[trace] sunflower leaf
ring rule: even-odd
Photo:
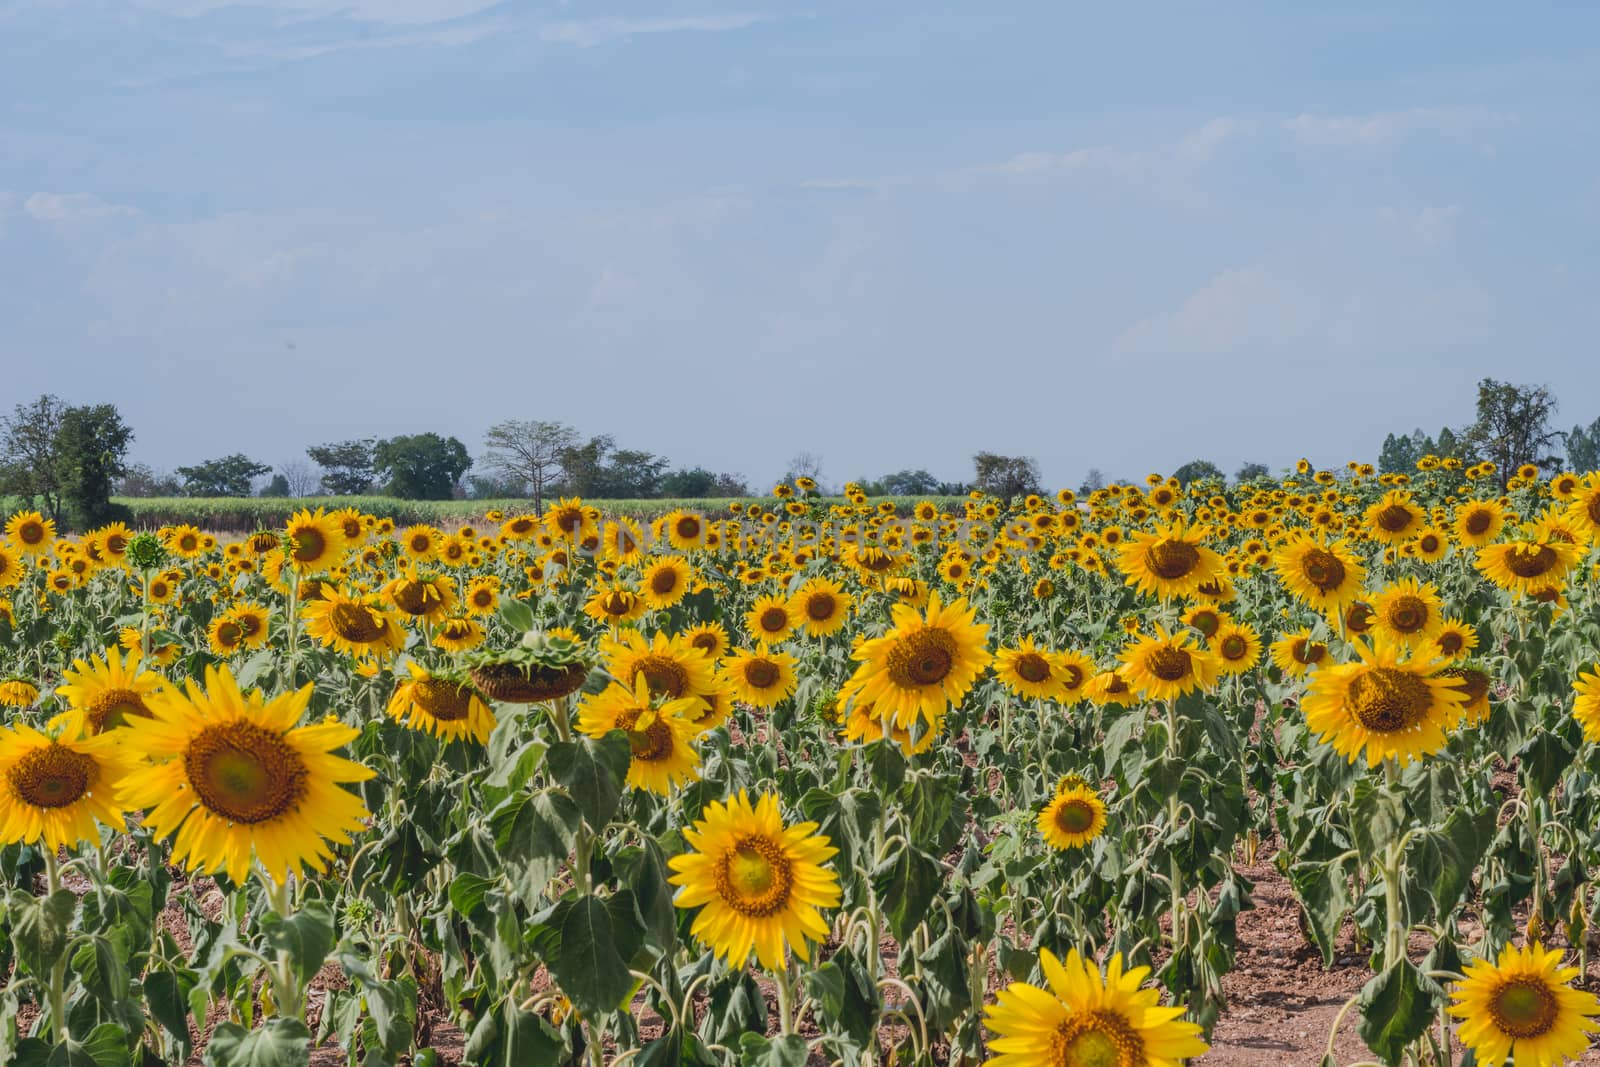
[[[600,897],[590,894],[573,902],[561,921],[558,947],[549,963],[562,989],[583,1016],[591,1018],[617,1010],[633,989],[635,981],[629,971],[628,963],[618,951],[618,944],[628,932],[616,930],[613,912]],[[638,931],[633,931],[634,941],[638,940]]]
[[[287,952],[301,984],[309,983],[325,963],[336,942],[335,920],[332,910],[324,901],[313,900],[304,902],[293,915],[286,918],[270,911],[263,914],[258,922],[268,945],[280,951]]]
[[[626,734],[616,729],[600,739],[586,738],[573,742],[561,742],[552,746],[547,755],[547,765],[555,780],[565,787],[592,828],[604,828],[617,809],[631,760],[631,750]]]

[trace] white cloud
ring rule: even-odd
[[[1136,154],[1108,147],[1093,147],[1060,153],[1042,152],[1019,153],[999,162],[979,164],[969,168],[967,173],[987,175],[1015,176],[1074,171],[1100,167],[1121,170],[1131,169],[1141,158]]]
[[[135,0],[141,7],[177,17],[199,17],[224,8],[247,7],[305,17],[320,18],[342,17],[367,22],[416,25],[440,22],[465,17],[499,5],[503,0]]]
[[[1425,247],[1434,247],[1446,242],[1453,236],[1455,225],[1460,213],[1459,206],[1454,205],[1440,206],[1427,206],[1415,211],[1403,211],[1390,207],[1380,208],[1377,213],[1380,223],[1398,232],[1403,236]]]
[[[1458,109],[1415,108],[1407,110],[1351,116],[1328,116],[1305,113],[1283,121],[1282,126],[1302,146],[1323,148],[1375,148],[1394,143],[1424,129],[1460,130],[1471,122],[1471,113]]]
[[[549,42],[591,47],[638,35],[686,32],[725,32],[734,31],[772,20],[775,16],[756,13],[736,13],[720,15],[633,18],[611,17],[551,23],[540,29],[540,38]]]
[[[116,217],[138,216],[139,212],[134,208],[109,202],[91,193],[62,193],[36,192],[24,201],[23,210],[36,221],[50,223],[69,223]]]
[[[1209,162],[1225,142],[1253,136],[1261,126],[1258,120],[1227,117],[1220,117],[1211,120],[1181,138],[1177,147],[1177,153],[1182,158],[1197,162]]]
[[[1257,267],[1225,269],[1184,300],[1177,309],[1141,320],[1123,331],[1114,341],[1116,351],[1132,354],[1171,355],[1208,355],[1238,352],[1285,344],[1309,332],[1315,308],[1295,287]]]

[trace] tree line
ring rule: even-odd
[[[619,446],[611,434],[585,437],[566,423],[544,420],[506,420],[488,428],[477,460],[460,439],[431,432],[324,442],[307,448],[306,459],[273,467],[238,452],[161,473],[125,459],[134,435],[113,404],[73,405],[47,394],[0,419],[0,493],[23,498],[61,522],[80,529],[127,517],[111,497],[351,496],[378,493],[404,499],[501,498],[530,499],[538,510],[555,495],[603,499],[738,497],[751,493],[743,476],[699,467],[675,468],[665,456]],[[1461,427],[1386,436],[1376,463],[1383,472],[1410,472],[1424,455],[1490,461],[1507,474],[1528,463],[1546,472],[1563,467],[1580,471],[1600,469],[1600,420],[1556,430],[1557,401],[1547,387],[1507,383],[1487,378],[1479,382],[1475,420]],[[957,495],[972,489],[1004,499],[1044,492],[1039,465],[1033,457],[976,452],[970,482],[946,482],[919,468],[856,481],[870,494],[901,496]],[[1173,471],[1179,483],[1228,480],[1224,470],[1206,459],[1193,459]],[[821,459],[804,451],[792,459],[783,481],[804,477],[823,484]],[[1272,474],[1266,465],[1250,461],[1234,472],[1235,482],[1249,483]],[[1093,467],[1078,489],[1086,494],[1107,484],[1105,474]]]

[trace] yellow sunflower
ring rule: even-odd
[[[730,638],[725,628],[719,622],[709,622],[696,625],[683,632],[680,637],[691,646],[702,650],[712,660],[719,660],[731,646]]]
[[[95,735],[118,728],[134,718],[148,718],[151,714],[148,701],[167,684],[160,674],[143,669],[142,658],[136,651],[121,653],[113,647],[87,661],[78,659],[64,672],[56,693],[69,709],[62,721],[68,723],[63,729],[68,736]]]
[[[5,525],[5,533],[11,544],[24,555],[41,555],[49,552],[56,533],[54,521],[37,511],[14,513]]]
[[[451,614],[457,602],[454,579],[447,575],[429,574],[408,566],[396,577],[384,586],[384,594],[394,607],[409,617],[423,619],[431,623],[436,623]]]
[[[1579,674],[1573,685],[1574,695],[1573,714],[1582,727],[1586,740],[1600,743],[1600,665],[1596,670]]]
[[[1489,544],[1498,538],[1506,523],[1506,510],[1498,501],[1481,500],[1464,503],[1456,509],[1452,524],[1457,541],[1463,546],[1476,548]]]
[[[785,828],[775,795],[762,794],[753,805],[744,790],[725,803],[713,801],[693,826],[682,831],[691,850],[668,860],[674,874],[669,881],[680,888],[674,899],[678,908],[700,908],[690,932],[731,966],[742,966],[753,949],[761,965],[771,971],[784,967],[786,945],[802,960],[809,960],[809,942],[826,940],[830,928],[820,912],[839,906],[841,897],[838,875],[823,865],[837,853],[828,838],[816,833],[817,824],[812,821]]]
[[[352,596],[331,588],[327,588],[324,596],[302,607],[306,633],[318,639],[326,646],[349,655],[356,656],[397,651],[404,646],[405,632],[401,614],[384,606],[383,599],[375,595],[360,597]]]
[[[1367,536],[1371,539],[1387,545],[1397,545],[1409,540],[1420,530],[1425,520],[1424,511],[1414,503],[1410,491],[1395,489],[1386,493],[1383,498],[1371,505],[1365,512],[1365,524]]]
[[[1286,675],[1298,678],[1306,676],[1311,669],[1325,663],[1329,654],[1329,648],[1325,642],[1314,640],[1309,628],[1303,628],[1296,632],[1285,635],[1273,643],[1270,651],[1271,659]]]
[[[789,638],[800,620],[787,599],[778,595],[766,595],[759,598],[745,616],[746,627],[752,640],[775,644]]]
[[[22,708],[31,707],[39,698],[39,689],[35,684],[23,678],[12,677],[0,679],[0,707],[11,707]]]
[[[1031,635],[1022,637],[1015,648],[1001,648],[996,655],[995,675],[1007,690],[1019,696],[1040,699],[1056,699],[1065,689],[1066,666],[1058,653],[1038,646]]]
[[[482,624],[473,618],[461,616],[442,619],[433,632],[433,643],[435,647],[451,652],[462,652],[476,647],[485,641],[486,632]]]
[[[701,697],[716,690],[715,663],[704,651],[692,645],[681,635],[674,637],[658,632],[648,639],[635,630],[627,630],[619,637],[602,638],[599,648],[606,672],[631,689],[639,679],[645,680],[652,695],[672,700]]]
[[[1429,649],[1436,657],[1448,662],[1457,662],[1468,658],[1478,646],[1478,637],[1476,629],[1458,618],[1449,617],[1442,620],[1439,628],[1432,637],[1432,643]]]
[[[694,572],[688,562],[680,557],[668,556],[654,561],[644,568],[640,580],[640,594],[650,607],[658,610],[669,608],[678,603],[689,591]]]
[[[1478,550],[1475,564],[1487,579],[1506,591],[1533,597],[1546,589],[1558,587],[1584,554],[1581,546],[1560,540],[1537,541],[1517,540],[1484,546]]]
[[[647,609],[648,605],[637,593],[621,584],[614,584],[609,586],[598,586],[585,603],[584,612],[595,620],[615,627],[638,620]]]
[[[1466,694],[1452,678],[1435,676],[1437,661],[1429,659],[1402,659],[1400,645],[1380,638],[1374,645],[1358,640],[1352,644],[1360,659],[1352,663],[1323,667],[1312,681],[1301,707],[1308,727],[1353,763],[1363,754],[1370,767],[1392,757],[1402,766],[1445,747],[1448,731],[1463,717]]]
[[[1037,815],[1036,825],[1046,844],[1055,849],[1062,850],[1082,848],[1102,834],[1107,826],[1107,808],[1100,796],[1081,779],[1075,776],[1068,776],[1059,783],[1054,796]]]
[[[226,657],[244,648],[244,630],[237,622],[224,614],[215,617],[207,627],[207,641],[212,654],[221,657]]]
[[[655,707],[649,685],[641,672],[631,687],[615,681],[600,693],[586,697],[579,707],[578,729],[596,739],[616,729],[625,732],[632,751],[627,781],[628,786],[668,796],[672,787],[699,779],[700,758],[691,741],[699,729],[692,720],[702,712],[703,702],[698,698],[671,699]]]
[[[387,706],[388,716],[412,729],[426,731],[446,742],[469,737],[480,744],[486,743],[496,724],[494,713],[471,686],[462,681],[432,674],[412,660],[408,665],[409,679],[398,683]]]
[[[769,651],[763,644],[757,651],[740,650],[722,660],[720,677],[736,698],[748,704],[763,708],[772,708],[793,693],[797,684],[797,658],[786,653]]]
[[[985,1009],[985,1025],[998,1036],[989,1042],[993,1067],[1173,1067],[1208,1050],[1199,1025],[1182,1021],[1183,1006],[1161,1007],[1159,987],[1141,988],[1150,968],[1140,966],[1124,972],[1121,953],[1113,955],[1104,974],[1094,962],[1072,949],[1064,964],[1048,949],[1040,949],[1040,963],[1049,989],[1018,981],[997,992],[997,1003]]]
[[[1310,534],[1296,534],[1273,554],[1274,568],[1285,587],[1296,597],[1321,613],[1336,612],[1359,596],[1365,577],[1365,569],[1343,539],[1325,543]]]
[[[1461,1020],[1457,1033],[1461,1042],[1474,1051],[1477,1062],[1487,1067],[1513,1062],[1520,1067],[1552,1067],[1582,1058],[1594,1043],[1590,1035],[1600,1032],[1600,997],[1572,986],[1581,973],[1577,967],[1563,967],[1560,950],[1546,950],[1537,942],[1521,948],[1505,944],[1496,962],[1477,958],[1465,967],[1465,980],[1452,987],[1449,1014]]]
[[[975,610],[962,598],[943,605],[936,593],[931,596],[925,617],[909,606],[896,604],[892,608],[893,628],[883,636],[862,642],[852,654],[860,664],[851,680],[859,686],[862,697],[872,702],[881,716],[907,728],[919,717],[931,723],[951,705],[961,702],[993,658],[985,645],[989,626],[975,622]]]
[[[1491,690],[1491,680],[1488,673],[1471,666],[1457,664],[1444,667],[1438,672],[1438,676],[1451,679],[1453,684],[1465,694],[1463,709],[1463,724],[1469,727],[1478,726],[1490,713],[1489,695]]]
[[[1442,601],[1433,583],[1420,583],[1414,578],[1404,578],[1378,593],[1372,600],[1375,616],[1373,628],[1376,636],[1385,637],[1411,648],[1417,648],[1429,642],[1443,625]]]
[[[436,558],[444,539],[444,533],[433,526],[424,524],[417,524],[408,527],[399,534],[396,539],[403,554],[412,562],[425,562]]]
[[[1580,480],[1567,504],[1566,518],[1573,526],[1585,531],[1591,541],[1600,541],[1600,472],[1590,472]]]
[[[1142,594],[1159,596],[1162,600],[1193,595],[1202,584],[1217,577],[1226,568],[1222,557],[1204,544],[1205,530],[1197,528],[1187,528],[1181,523],[1148,532],[1131,530],[1126,541],[1116,547],[1118,567],[1126,576],[1126,584],[1133,586]]]
[[[910,755],[921,754],[933,746],[943,728],[943,715],[930,725],[919,721],[914,726],[922,731],[913,737],[913,729],[899,726],[880,717],[871,702],[862,699],[848,684],[840,692],[835,704],[835,711],[842,724],[841,734],[846,741],[865,744],[887,738]]]
[[[226,617],[238,625],[243,634],[243,645],[249,649],[259,649],[268,643],[270,614],[267,608],[250,601],[242,601],[233,605],[226,613]]]
[[[796,592],[791,600],[791,608],[808,635],[814,637],[825,637],[837,632],[847,624],[852,599],[838,583],[828,578],[819,576],[807,580]]]
[[[303,575],[328,569],[341,561],[347,544],[341,525],[335,516],[327,515],[321,507],[314,512],[303,509],[292,515],[285,528],[284,539],[284,562]]]
[[[359,730],[330,719],[312,726],[298,726],[311,698],[311,684],[267,701],[259,691],[242,692],[228,668],[206,667],[204,689],[191,679],[183,692],[165,690],[151,698],[152,718],[124,728],[124,746],[148,763],[131,770],[123,781],[123,800],[131,807],[148,808],[143,823],[158,837],[174,835],[173,856],[192,872],[225,871],[232,882],[241,883],[249,874],[252,851],[267,877],[278,884],[308,868],[325,873],[332,854],[326,842],[348,844],[370,814],[359,797],[340,786],[372,778],[374,771],[331,753],[359,736]]]
[[[1158,627],[1156,635],[1139,638],[1124,649],[1122,655],[1122,674],[1141,695],[1152,700],[1172,699],[1197,689],[1208,690],[1215,687],[1218,675],[1218,665],[1215,655],[1201,645],[1191,645],[1190,633],[1168,634],[1164,628]]]
[[[1219,674],[1226,676],[1244,673],[1256,666],[1260,659],[1262,647],[1261,639],[1254,629],[1246,623],[1229,621],[1209,640],[1209,647],[1215,655]]]
[[[25,566],[22,555],[3,543],[0,543],[0,590],[13,587],[20,583],[25,572]]]
[[[1138,700],[1138,692],[1130,686],[1128,680],[1117,670],[1109,670],[1095,675],[1085,687],[1085,698],[1098,705],[1130,705]]]
[[[128,767],[121,745],[107,735],[83,739],[71,732],[52,738],[20,722],[11,729],[0,728],[0,844],[42,842],[52,852],[84,842],[100,842],[96,822],[125,833],[124,808],[118,799],[118,786]]]

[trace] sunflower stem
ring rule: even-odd
[[[792,1005],[793,1001],[792,979],[790,972],[791,962],[786,956],[782,966],[773,970],[777,991],[780,1031],[780,1035],[787,1036],[793,1033]]]
[[[1404,838],[1391,842],[1386,846],[1381,866],[1381,873],[1384,884],[1386,915],[1386,930],[1384,966],[1389,967],[1406,957],[1408,937],[1403,908],[1403,893],[1402,870],[1404,855]],[[1384,761],[1386,784],[1391,791],[1398,793],[1400,774],[1398,763],[1391,758]]]
[[[304,1005],[293,961],[287,949],[279,949],[276,954],[276,961],[272,976],[277,1016],[303,1020]],[[292,914],[292,892],[288,878],[280,882],[263,871],[262,875],[271,908],[281,919],[288,920]]]
[[[65,975],[68,954],[64,950],[52,966],[49,978],[49,998],[52,1026],[57,1044],[64,1044],[70,1037],[66,1012]],[[43,851],[46,868],[47,893],[52,896],[62,888],[55,847],[46,845]]]
[[[1187,925],[1183,915],[1186,892],[1183,884],[1181,864],[1177,855],[1169,846],[1169,873],[1172,951],[1174,955],[1181,951],[1186,939]],[[1177,733],[1178,729],[1177,715],[1174,701],[1169,700],[1165,702],[1167,717],[1167,746],[1169,758],[1179,760]],[[1174,791],[1167,796],[1167,819],[1169,836],[1176,833],[1181,812],[1180,799]]]
[[[290,562],[289,592],[287,616],[286,622],[287,626],[288,682],[286,689],[291,691],[296,688],[298,655],[298,611],[300,576],[298,569]]]

